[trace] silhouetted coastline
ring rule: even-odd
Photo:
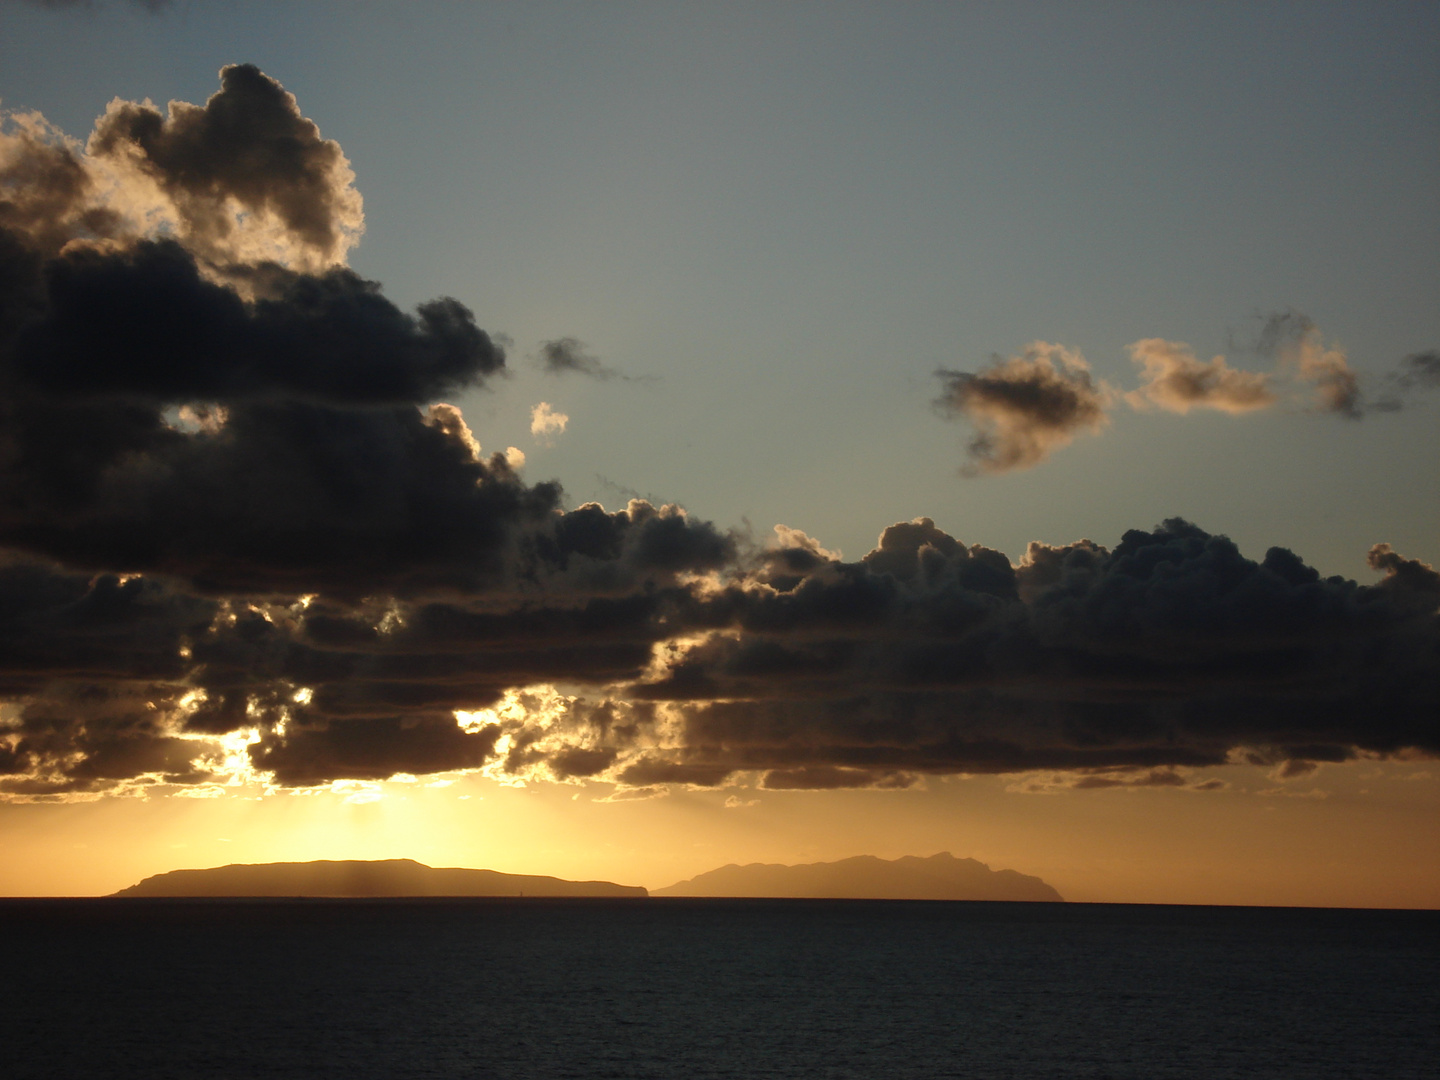
[[[646,888],[601,881],[571,881],[549,876],[508,874],[486,869],[433,868],[411,859],[236,864],[206,869],[183,869],[152,876],[112,895],[120,898],[201,897],[348,898],[468,897],[646,897]]]
[[[835,862],[792,865],[754,863],[743,866],[732,864],[652,892],[655,897],[738,897],[1063,902],[1059,892],[1039,878],[1009,870],[994,870],[975,859],[957,859],[947,851],[927,858],[909,856],[887,861],[873,856],[859,856]]]

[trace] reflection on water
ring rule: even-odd
[[[528,900],[387,901],[0,901],[6,960],[0,996],[0,1059],[7,1077],[404,1078],[762,1078],[1255,1077],[1419,1079],[1440,1059],[1440,912],[1405,912],[868,901]]]

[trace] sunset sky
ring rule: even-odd
[[[1440,65],[1440,7],[1425,3],[1115,4],[0,2],[0,895],[98,894],[173,868],[320,858],[395,858],[660,887],[724,864],[952,853],[1041,877],[1073,901],[1440,907]]]

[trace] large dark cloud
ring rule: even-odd
[[[177,736],[165,717],[185,693],[190,664],[184,655],[187,641],[210,626],[216,614],[215,602],[176,593],[148,580],[62,573],[44,565],[8,559],[0,564],[0,701],[8,701],[13,714],[0,732],[0,790],[30,794],[88,790],[147,773],[174,783],[204,779],[204,771],[193,764],[199,747]]]
[[[143,241],[119,253],[81,249],[46,263],[43,281],[28,289],[37,310],[15,341],[10,359],[17,382],[58,399],[79,400],[116,397],[167,404],[197,401],[297,401],[326,405],[382,405],[420,402],[490,376],[504,366],[504,352],[476,327],[470,312],[451,298],[421,304],[414,315],[404,314],[382,295],[377,284],[339,267],[316,275],[265,267],[262,295],[247,303],[230,288],[203,277],[191,253],[174,242]]]
[[[439,400],[501,373],[505,355],[459,302],[442,298],[407,314],[340,262],[359,225],[344,158],[266,75],[237,66],[205,107],[112,104],[83,155],[33,116],[4,131],[0,159],[0,795],[76,799],[139,786],[202,787],[237,778],[291,786],[473,769],[562,781],[598,778],[640,790],[666,784],[716,785],[745,773],[767,788],[908,787],[933,774],[1068,769],[1094,785],[1174,784],[1183,770],[1239,759],[1288,763],[1290,772],[1363,753],[1440,752],[1439,576],[1381,544],[1370,554],[1378,585],[1324,578],[1281,548],[1252,563],[1228,541],[1180,521],[1126,534],[1118,547],[1032,545],[1022,561],[951,538],[926,518],[890,526],[867,556],[849,564],[792,528],[758,550],[676,508],[634,499],[620,512],[590,504],[566,510],[557,485],[526,483],[501,454],[485,457],[459,409]],[[943,372],[946,405],[978,424],[977,468],[1020,468],[1103,420],[1110,395],[1073,355],[1040,346],[978,373]],[[1172,399],[1215,405],[1243,389],[1232,371],[1191,360],[1158,371]],[[155,196],[155,229],[110,198],[115,183]],[[557,350],[560,368],[587,371],[583,352]],[[1407,378],[1430,378],[1423,354]]]
[[[1244,558],[1229,541],[1177,520],[1152,531],[1131,531],[1113,551],[1088,542],[1057,548],[1035,544],[1016,567],[996,551],[960,545],[925,521],[888,529],[879,547],[859,563],[821,565],[787,590],[735,587],[713,604],[728,607],[729,624],[671,655],[660,677],[629,688],[632,695],[681,703],[685,720],[679,761],[746,769],[843,769],[967,772],[1222,764],[1239,752],[1263,760],[1342,760],[1357,752],[1440,751],[1440,574],[1379,544],[1370,559],[1387,578],[1371,587],[1320,576],[1285,549],[1272,549],[1259,564]]]
[[[458,431],[416,407],[435,396],[482,380],[502,368],[505,359],[463,306],[449,299],[423,304],[413,316],[399,311],[373,284],[342,268],[309,275],[266,265],[264,295],[249,300],[202,275],[192,255],[174,242],[141,240],[118,252],[81,248],[42,260],[14,234],[0,235],[8,288],[0,313],[0,542],[94,568],[179,573],[213,589],[371,590],[405,578],[475,573],[500,559],[509,523],[538,520],[556,504],[554,489],[523,487],[502,458],[481,461]]]

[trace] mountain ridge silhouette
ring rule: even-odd
[[[867,854],[833,862],[794,865],[753,863],[748,865],[730,864],[664,888],[650,890],[654,897],[782,897],[805,898],[978,900],[1063,902],[1063,897],[1041,878],[1006,869],[996,870],[974,859],[957,859],[947,851],[929,857],[909,856],[887,861]]]
[[[571,881],[549,876],[508,874],[487,869],[435,868],[408,858],[385,860],[323,860],[229,865],[205,869],[181,869],[155,875],[110,895],[116,897],[394,897],[449,896],[563,896],[646,897],[647,890],[639,886],[626,886],[604,881]]]

